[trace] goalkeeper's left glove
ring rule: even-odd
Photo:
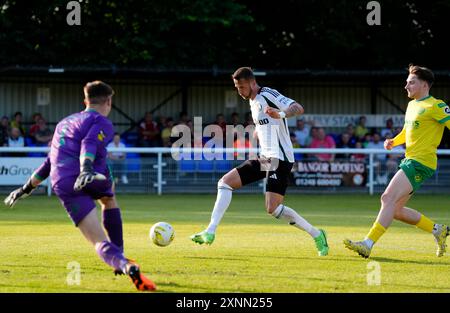
[[[13,191],[5,198],[4,203],[11,208],[15,205],[18,200],[23,199],[29,196],[34,190],[37,186],[35,187],[34,188],[31,182],[31,178],[30,178],[25,185]]]

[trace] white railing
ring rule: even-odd
[[[112,148],[107,151],[114,152],[136,153],[145,154],[157,154],[157,163],[153,166],[157,171],[157,181],[154,186],[158,195],[162,195],[163,186],[165,183],[163,175],[163,168],[167,165],[163,160],[163,154],[173,154],[177,152],[185,154],[192,153],[199,155],[204,154],[219,154],[228,153],[232,155],[235,153],[256,153],[260,150],[254,148],[250,149],[242,148],[237,149],[231,148],[154,148],[129,147],[125,148]],[[369,161],[368,166],[369,170],[368,185],[368,192],[372,195],[374,192],[374,156],[377,154],[404,154],[404,149],[393,150],[389,151],[382,149],[347,148],[343,149],[339,148],[330,149],[322,148],[296,148],[293,153],[310,154],[364,154],[369,156]],[[0,147],[0,154],[20,152],[24,153],[41,152],[45,153],[49,152],[49,147]],[[450,155],[450,148],[443,150],[437,150],[437,155]]]

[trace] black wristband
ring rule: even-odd
[[[92,160],[91,160],[87,158],[85,158],[82,165],[82,171],[87,172],[92,172],[93,170],[93,164]]]
[[[28,179],[28,180],[22,188],[23,191],[28,194],[34,189],[36,188],[32,186],[31,178]]]

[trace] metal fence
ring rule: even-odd
[[[243,162],[245,158],[229,160],[213,159],[205,156],[210,152],[223,157],[224,153],[235,157],[238,152],[243,157],[248,156],[249,152],[256,153],[257,149],[213,149],[197,148],[178,150],[167,148],[113,148],[108,151],[126,153],[125,165],[121,167],[113,167],[117,193],[147,193],[160,195],[164,193],[215,193],[217,182],[226,172]],[[322,149],[300,148],[294,150],[296,160],[290,179],[289,193],[378,193],[383,191],[396,171],[397,167],[403,156],[404,150],[387,151],[380,149]],[[441,193],[448,192],[450,187],[450,150],[438,150],[438,167],[434,176],[425,182],[418,193]],[[0,147],[0,168],[2,160],[12,154],[20,154],[24,157],[43,157],[50,149],[46,147],[26,147],[20,148]],[[265,181],[260,181],[235,191],[241,193],[261,193],[265,191]],[[196,159],[184,158],[180,160],[174,159],[173,155],[174,151],[181,151],[186,155],[195,156]],[[334,155],[333,161],[320,161],[316,158],[318,154]],[[0,190],[5,192],[11,188],[3,186]],[[126,181],[121,178],[126,175]]]

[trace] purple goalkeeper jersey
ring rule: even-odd
[[[65,118],[57,124],[52,141],[49,159],[46,163],[51,165],[50,174],[52,185],[56,185],[62,179],[72,178],[75,180],[80,172],[80,156],[89,156],[94,159],[93,165],[95,171],[103,174],[108,178],[109,172],[106,162],[107,154],[107,146],[114,136],[114,129],[111,121],[107,118],[94,110],[86,110],[81,112],[73,114]],[[45,173],[45,167],[38,172]],[[43,166],[46,166],[44,162]]]

